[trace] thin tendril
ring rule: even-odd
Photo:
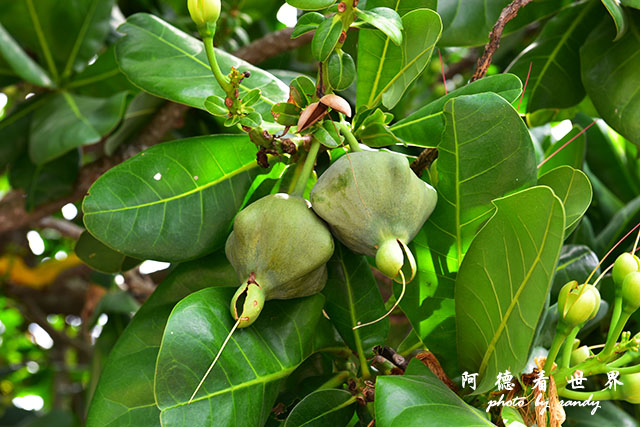
[[[608,268],[604,270],[596,280],[593,285],[595,287],[598,283],[605,275],[607,273],[614,267],[614,264],[611,264]]]
[[[367,326],[374,324],[384,319],[390,315],[397,307],[403,298],[405,293],[406,287],[406,283],[403,272],[400,269],[399,273],[401,277],[402,281],[402,290],[400,295],[395,303],[391,309],[385,314],[379,318],[373,321],[364,324],[360,324],[352,328],[354,330]]]
[[[243,318],[238,318],[238,319],[228,335],[222,345],[214,360],[208,369],[198,385],[187,403],[190,404],[191,403],[207,377],[217,362],[228,342],[240,323]]]
[[[636,239],[634,243],[632,254],[635,254],[636,250],[637,250],[638,244],[640,237],[640,229],[637,235]]]
[[[589,281],[608,256],[614,251],[616,247],[620,245],[625,239],[639,227],[640,227],[640,222],[632,229],[613,246],[600,261],[596,266],[588,277],[585,283],[589,283]]]

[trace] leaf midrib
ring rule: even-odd
[[[512,312],[519,303],[519,299],[527,283],[533,274],[534,270],[540,262],[542,254],[545,248],[551,225],[553,214],[555,199],[552,199],[550,216],[548,216],[542,243],[537,251],[537,254],[526,275],[523,279],[516,293],[512,298],[507,310],[502,318],[492,339],[488,346],[479,368],[479,373],[483,376],[489,362],[489,359],[494,352],[498,339],[500,339]],[[508,257],[508,251],[506,253]]]
[[[29,13],[31,19],[39,42],[41,46],[46,61],[51,73],[53,79],[57,82],[58,78],[58,72],[52,57],[51,52],[44,36],[41,25],[33,4],[33,0],[27,0],[27,6]]]
[[[223,175],[219,178],[199,187],[190,190],[167,198],[145,203],[113,209],[109,209],[90,212],[85,212],[85,217],[93,215],[118,212],[152,206],[173,201],[205,190],[217,184],[233,177],[243,172],[245,172],[257,166],[257,161],[252,161],[252,162],[228,174]]]
[[[89,23],[93,18],[98,4],[98,0],[93,0],[90,9],[86,15],[82,25],[74,43],[74,45],[70,54],[66,65],[63,71],[62,76],[63,79],[71,75],[72,71],[73,64],[77,57],[81,44],[84,40],[89,27]]]

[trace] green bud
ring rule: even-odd
[[[621,399],[633,404],[640,404],[640,373],[634,373],[636,374],[621,375],[619,379],[622,383],[622,385],[618,385],[615,393],[617,398]]]
[[[265,291],[257,284],[248,280],[240,287],[239,287],[231,301],[231,313],[235,320],[241,319],[237,327],[241,328],[248,327],[256,320],[264,307],[265,297]]]
[[[617,286],[621,286],[625,278],[629,273],[634,272],[638,272],[640,269],[640,262],[636,256],[629,253],[622,253],[616,260],[614,264],[612,271],[612,275],[614,282]]]
[[[220,0],[188,0],[188,9],[192,19],[196,24],[199,29],[213,25],[216,23],[219,17],[221,8],[221,4]]]
[[[564,286],[561,290],[558,297],[558,308],[561,321],[566,325],[572,328],[583,324],[594,317],[599,309],[600,301],[600,295],[596,288],[588,284],[578,285],[577,281],[571,281]]]
[[[396,239],[391,239],[382,243],[376,253],[375,260],[376,258],[376,267],[385,275],[393,279],[398,275],[404,263],[404,257],[403,250],[399,243]]]
[[[570,366],[574,366],[579,364],[583,362],[589,357],[590,357],[591,353],[588,347],[587,346],[583,346],[576,349],[572,351],[570,361]]]
[[[633,312],[640,307],[640,272],[632,272],[626,276],[622,284],[622,289],[623,309],[627,312]]]

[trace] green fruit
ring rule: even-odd
[[[614,282],[618,286],[622,285],[625,278],[629,273],[634,272],[638,272],[640,269],[640,261],[636,256],[629,253],[622,253],[616,260],[613,267],[612,271],[612,275]]]
[[[320,176],[311,193],[311,200],[314,211],[330,225],[334,235],[352,251],[376,258],[376,264],[379,270],[391,278],[396,278],[405,263],[405,254],[412,268],[411,277],[415,271],[415,261],[406,245],[413,239],[435,208],[437,201],[437,194],[435,189],[417,177],[413,172],[404,156],[393,153],[378,151],[364,151],[351,153],[340,158]]]
[[[624,310],[628,312],[632,312],[636,310],[640,307],[640,272],[632,272],[627,275],[622,283],[622,295]]]
[[[616,387],[615,396],[617,399],[624,400],[630,403],[635,404],[640,404],[640,373],[633,373],[635,374],[620,375],[619,380],[623,384]]]
[[[591,352],[587,346],[582,346],[572,351],[570,359],[570,366],[574,366],[579,364],[583,362],[589,357],[591,356]]]
[[[326,263],[334,252],[334,243],[328,227],[313,211],[307,201],[302,198],[285,194],[276,194],[267,196],[255,202],[240,212],[235,219],[233,230],[226,242],[226,255],[243,284],[235,294],[231,304],[231,312],[235,319],[241,319],[238,327],[246,327],[253,323],[259,315],[266,300],[277,299],[287,299],[308,296],[319,292],[324,287],[327,277]]]
[[[600,305],[600,295],[598,291],[594,286],[587,284],[578,285],[578,281],[572,281],[563,286],[558,297],[558,309],[561,321],[566,325],[572,328],[583,324],[594,317],[597,313]]]

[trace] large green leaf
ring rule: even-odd
[[[455,309],[457,330],[458,357],[461,370],[479,373],[479,382],[475,393],[484,393],[493,387],[498,373],[506,369],[517,374],[525,367],[538,322],[543,310],[563,241],[565,223],[562,203],[549,187],[537,186],[493,202],[497,209],[495,214],[476,236],[460,267],[455,286]]]
[[[312,427],[339,426],[348,425],[353,415],[355,408],[355,398],[347,390],[331,389],[319,390],[308,395],[294,407],[291,413],[287,418],[284,427]]]
[[[582,75],[582,80],[586,90],[598,112],[609,125],[632,142],[640,143],[640,97],[636,95],[640,92],[640,53],[640,11],[629,10],[629,28],[625,36],[616,42],[612,42],[615,35],[615,28],[609,19],[603,21],[590,35],[580,51]]]
[[[538,185],[545,185],[551,188],[563,204],[565,211],[565,235],[569,235],[577,226],[579,222],[591,204],[593,194],[591,184],[586,175],[581,171],[568,166],[561,166],[542,175],[538,180]]]
[[[382,102],[386,108],[394,108],[408,87],[422,72],[429,62],[434,47],[442,30],[442,24],[438,15],[432,10],[426,9],[432,2],[424,0],[368,0],[366,9],[371,10],[378,7],[387,7],[397,12],[402,18],[404,30],[402,47],[394,45],[390,38],[379,30],[361,29],[358,46],[357,89],[357,108],[374,108]],[[410,7],[421,8],[412,11]]]
[[[455,90],[433,102],[428,104],[406,118],[395,123],[391,128],[392,132],[408,144],[426,147],[434,147],[438,145],[445,125],[443,107],[449,100],[464,95],[472,95],[487,92],[493,92],[503,97],[510,103],[514,102],[522,94],[522,83],[518,77],[512,74],[498,74],[481,79]]]
[[[444,46],[469,46],[482,45],[488,41],[489,34],[496,22],[503,8],[507,6],[513,0],[439,0],[437,10],[442,18],[445,30],[440,43]],[[532,22],[554,13],[574,0],[539,0],[529,4],[518,12],[518,16],[505,27],[504,34],[508,34]]]
[[[438,145],[439,155],[437,164],[438,180],[435,186],[438,192],[438,203],[435,210],[411,245],[419,267],[416,278],[407,288],[407,294],[401,304],[417,333],[428,347],[442,358],[446,370],[453,368],[451,354],[455,354],[454,291],[454,279],[464,255],[477,230],[491,215],[494,210],[491,200],[536,183],[535,155],[529,132],[516,110],[503,98],[493,93],[483,93],[478,95],[462,96],[449,100],[444,107],[445,127],[442,142]]]
[[[53,200],[57,200],[72,193],[80,166],[80,154],[78,150],[73,150],[50,162],[39,165],[32,163],[26,152],[11,166],[9,176],[12,187],[23,189],[26,194],[25,207],[30,212],[38,206]]]
[[[540,176],[560,166],[570,166],[577,169],[582,169],[584,161],[586,149],[586,136],[583,132],[579,137],[578,135],[583,129],[578,125],[574,125],[569,133],[559,140],[550,145],[545,151],[544,155],[545,159],[550,158],[539,168],[538,175]]]
[[[580,79],[580,72],[579,49],[592,29],[596,26],[602,15],[597,3],[589,1],[587,4],[581,3],[569,8],[565,9],[547,23],[538,38],[514,60],[507,70],[517,75],[524,81],[528,74],[531,64],[531,72],[526,94],[527,100],[527,112],[548,108],[568,108],[577,104],[585,97],[585,91]]]
[[[597,248],[597,252],[601,254],[606,252],[640,220],[640,195],[625,205],[622,209],[618,210],[608,223],[606,227],[599,233],[596,239]],[[617,252],[611,255],[611,259],[615,259],[615,255],[620,253],[625,250],[621,247]]]
[[[335,251],[328,265],[329,276],[323,292],[327,300],[325,309],[334,325],[349,347],[358,353],[370,357],[372,353],[373,346],[384,344],[389,330],[389,319],[385,319],[372,325],[353,330],[359,322],[366,323],[374,320],[384,315],[386,311],[375,279],[365,257],[354,254],[337,241]]]
[[[494,425],[481,415],[478,411],[467,404],[451,390],[424,365],[419,360],[413,358],[404,376],[379,376],[376,382],[375,401],[376,425],[383,427],[417,427],[424,426],[427,419],[430,426],[445,426],[454,425],[459,427],[482,426],[492,426]]]
[[[364,10],[357,10],[357,14],[358,18],[383,32],[394,44],[399,45],[402,43],[403,37],[403,24],[396,10],[386,7],[377,7]]]
[[[113,155],[118,147],[127,142],[143,128],[152,118],[158,109],[163,104],[163,100],[143,92],[139,92],[132,100],[129,105],[121,123],[118,127],[105,141],[104,147],[106,155]]]
[[[91,234],[107,245],[135,258],[177,261],[198,257],[223,246],[232,220],[243,201],[245,194],[259,170],[255,159],[255,148],[246,136],[219,135],[181,140],[154,146],[108,171],[94,183],[83,203],[85,225]]]
[[[143,261],[131,258],[108,247],[96,239],[89,233],[89,232],[84,231],[77,241],[74,250],[76,254],[82,261],[93,269],[97,271],[109,274],[113,274],[128,270]]]
[[[21,104],[13,111],[12,111],[0,121],[0,173],[4,171],[9,165],[15,161],[26,148],[28,142],[30,122],[34,111],[46,101],[47,97],[34,97]]]
[[[180,265],[162,282],[137,313],[114,347],[106,363],[88,412],[87,427],[125,427],[145,427],[160,426],[160,412],[156,405],[153,392],[155,364],[166,322],[175,304],[192,292],[212,286],[231,286],[237,284],[236,274],[222,251],[211,256]]]
[[[50,87],[54,84],[48,74],[32,59],[27,55],[0,23],[0,54],[11,67],[13,71],[26,81],[38,86]]]
[[[603,4],[611,16],[615,25],[616,29],[616,36],[615,40],[620,39],[625,33],[627,29],[627,21],[625,13],[623,8],[618,0],[601,0]]]
[[[29,143],[29,153],[33,162],[40,165],[53,160],[78,147],[99,142],[101,138],[113,130],[120,121],[124,113],[127,96],[126,92],[117,93],[108,98],[92,98],[83,96],[73,95],[67,92],[61,92],[48,99],[46,103],[35,111],[31,125]]]
[[[196,419],[199,425],[236,425],[259,426],[264,424],[277,396],[281,382],[299,366],[313,351],[313,342],[315,327],[320,319],[324,299],[321,295],[285,301],[268,301],[258,320],[254,325],[236,332],[223,352],[216,366],[209,374],[192,402],[188,404],[190,397],[234,324],[229,309],[229,303],[236,289],[230,288],[211,288],[194,293],[178,303],[170,315],[162,341],[156,367],[155,394],[163,425],[176,425],[191,426]]]
[[[116,93],[126,91],[133,93],[139,92],[139,89],[132,85],[118,67],[115,56],[115,45],[111,45],[109,48],[100,54],[94,63],[93,63],[80,73],[76,74],[64,87],[64,89],[79,95],[101,98],[106,98]]]
[[[326,8],[332,5],[336,0],[287,0],[287,3],[294,7],[304,10],[321,10]]]
[[[133,84],[154,95],[205,110],[204,103],[206,98],[212,95],[226,96],[212,75],[202,42],[188,35],[155,16],[141,13],[130,17],[118,30],[126,35],[118,43],[116,49],[117,59],[121,69]],[[273,104],[280,102],[284,102],[288,99],[289,91],[287,86],[272,75],[237,58],[221,50],[216,50],[216,56],[223,73],[229,73],[232,66],[242,71],[251,71],[251,77],[245,80],[239,87],[246,90],[258,88],[262,91],[261,100],[255,106],[265,120],[273,121],[270,111]]]
[[[41,64],[45,64],[54,82],[70,77],[72,73],[84,68],[101,47],[110,29],[110,19],[115,0],[17,0],[0,3],[0,20],[8,31],[28,49],[35,52]]]

